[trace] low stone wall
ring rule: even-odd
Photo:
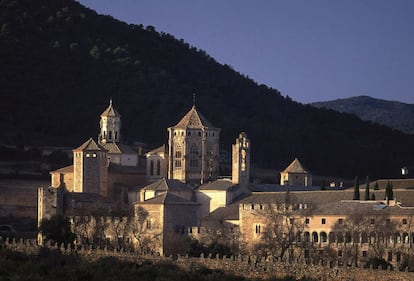
[[[92,261],[105,257],[114,257],[122,261],[135,262],[139,264],[145,261],[151,261],[155,263],[159,263],[166,262],[175,264],[185,270],[191,270],[204,267],[215,270],[218,270],[240,276],[252,278],[268,279],[273,277],[280,278],[287,276],[293,276],[297,279],[304,277],[313,278],[317,280],[343,280],[386,281],[390,280],[399,281],[414,280],[414,272],[405,272],[386,270],[372,269],[367,269],[334,265],[330,264],[325,265],[321,264],[309,264],[297,262],[288,263],[271,258],[264,259],[258,257],[238,256],[221,258],[208,256],[194,257],[182,256],[174,257],[165,257],[157,255],[142,255],[132,252],[104,249],[93,249],[89,246],[66,247],[62,246],[49,244],[44,247],[58,250],[65,254],[74,254],[87,260]],[[0,236],[0,249],[4,248],[32,255],[38,254],[41,248],[37,244],[35,240],[17,240],[2,239]]]

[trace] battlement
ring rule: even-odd
[[[156,254],[152,254],[142,255],[135,252],[122,249],[94,249],[89,245],[61,245],[48,243],[43,246],[38,246],[35,240],[12,240],[0,238],[0,249],[6,249],[31,255],[37,255],[42,247],[60,251],[63,255],[70,255],[74,254],[86,260],[91,261],[97,260],[104,257],[113,257],[122,261],[135,262],[139,264],[143,261],[150,261],[154,263],[162,263],[169,262],[178,266],[185,270],[193,270],[196,268],[208,267],[209,269],[220,270],[240,276],[265,279],[272,278],[281,278],[293,275],[296,279],[300,279],[304,277],[327,280],[374,280],[378,281],[393,280],[414,280],[414,272],[393,271],[369,268],[365,269],[354,265],[350,266],[341,266],[340,264],[327,261],[306,259],[308,260],[296,260],[292,262],[286,262],[271,256],[265,258],[256,256],[241,256],[222,257],[203,254],[199,257],[178,256],[174,258],[171,256],[167,257]]]

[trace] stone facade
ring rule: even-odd
[[[198,184],[217,179],[219,170],[219,149],[220,129],[213,127],[196,109],[194,105],[189,112],[173,127],[168,128],[168,149],[169,155],[168,178],[180,180],[180,181],[193,184]]]
[[[312,177],[309,171],[305,170],[302,165],[296,157],[293,162],[283,171],[280,174],[280,185],[293,185],[312,186]]]
[[[232,182],[235,184],[248,185],[250,181],[250,141],[247,137],[246,133],[242,132],[236,140],[236,143],[232,147]]]

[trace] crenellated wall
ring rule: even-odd
[[[54,245],[46,244],[44,247],[61,251],[61,253],[67,255],[74,254],[86,260],[91,261],[97,260],[104,257],[114,257],[122,261],[135,262],[140,264],[144,261],[151,261],[154,263],[169,262],[179,266],[185,270],[191,270],[204,267],[215,270],[219,270],[239,276],[250,278],[268,279],[273,277],[280,278],[287,276],[294,276],[297,280],[304,277],[313,278],[319,280],[344,280],[389,281],[399,281],[414,280],[414,272],[408,272],[374,269],[370,268],[366,269],[355,267],[348,267],[330,263],[318,263],[314,261],[295,261],[290,263],[281,261],[271,257],[266,259],[253,256],[236,256],[219,258],[219,257],[206,256],[197,257],[179,256],[175,259],[158,255],[140,255],[134,252],[130,252],[122,250],[96,249],[92,249],[91,246],[76,245],[75,247],[69,244],[66,248],[62,245]],[[37,245],[35,240],[20,240],[20,241],[4,239],[0,238],[0,252],[2,248],[33,255],[40,253],[41,246]]]

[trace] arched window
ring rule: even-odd
[[[194,168],[198,168],[199,167],[199,163],[198,158],[199,158],[198,153],[199,155],[198,148],[195,144],[192,144],[190,150],[190,167]]]
[[[157,159],[157,171],[156,169],[157,173],[156,172],[157,176],[160,176],[161,164],[159,159]]]
[[[115,131],[115,140],[118,140],[118,133],[119,132]]]
[[[336,236],[335,232],[330,232],[329,235],[329,242],[332,243],[336,242]]]
[[[314,243],[318,242],[318,233],[317,232],[313,232],[312,235],[312,242],[316,242]]]
[[[362,232],[361,237],[361,243],[366,244],[364,243],[368,243],[368,236],[366,232]]]
[[[320,235],[320,239],[321,243],[326,243],[327,241],[327,236],[326,232],[321,232]]]
[[[154,163],[152,159],[150,162],[150,175],[153,176],[154,174]]]
[[[346,231],[345,238],[345,242],[347,243],[351,243],[352,242],[352,238],[351,233],[347,232]]]
[[[296,242],[301,242],[301,240],[302,236],[301,238],[302,235],[299,231],[296,235]]]
[[[181,160],[182,156],[181,147],[177,144],[175,148],[174,158],[174,163],[175,169],[181,169]]]
[[[109,134],[108,139],[111,140],[112,140],[112,131],[109,131]]]
[[[309,232],[305,232],[304,235],[304,242],[310,242],[310,233]]]
[[[339,243],[343,243],[344,242],[344,238],[342,233],[340,232],[338,233],[337,234],[337,242]]]
[[[402,243],[408,244],[409,242],[409,234],[405,232],[404,232],[402,236],[403,237],[402,241],[404,242]]]

